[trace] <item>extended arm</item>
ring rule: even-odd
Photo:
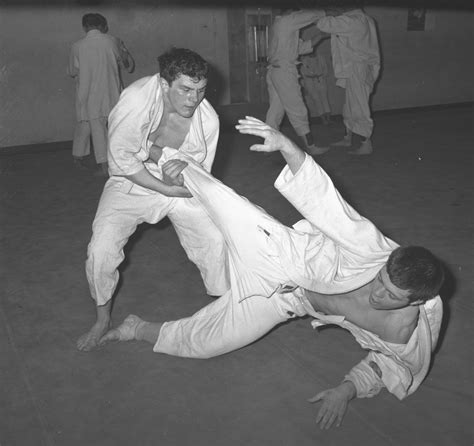
[[[321,429],[328,429],[335,423],[336,427],[340,426],[348,407],[349,402],[355,398],[372,397],[379,393],[384,386],[382,379],[382,372],[377,363],[370,359],[374,354],[370,352],[368,357],[364,359],[352,369],[345,377],[342,383],[335,387],[320,392],[316,395],[308,400],[311,403],[321,402],[322,404],[317,416],[316,421],[319,425]]]
[[[340,15],[338,16],[327,16],[320,19],[316,22],[316,25],[320,31],[330,34],[346,35],[351,33],[357,28],[358,24],[354,19],[346,15]]]
[[[341,246],[375,262],[380,258],[384,258],[399,245],[388,239],[369,221],[360,215],[342,198],[325,172],[312,158],[308,156],[291,141],[279,132],[256,118],[246,116],[236,127],[241,133],[250,134],[264,138],[264,143],[251,145],[250,150],[268,152],[280,151],[288,165],[282,172],[274,184],[282,195],[310,222],[322,232],[335,241]]]
[[[243,119],[240,119],[236,128],[240,133],[258,136],[264,139],[263,144],[253,144],[249,150],[263,152],[273,152],[280,151],[287,164],[294,175],[301,167],[305,159],[305,153],[293,142],[281,133],[263,122],[253,117],[247,116]]]
[[[302,10],[296,11],[289,15],[287,20],[291,20],[291,24],[294,29],[301,29],[311,24],[316,22],[320,19],[326,16],[325,10],[318,10]]]

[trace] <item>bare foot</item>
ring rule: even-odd
[[[338,147],[351,147],[352,143],[352,142],[351,138],[344,137],[343,139],[337,142],[331,144],[331,146]]]
[[[102,337],[99,341],[99,345],[103,345],[106,343],[114,341],[124,341],[137,340],[137,330],[141,324],[145,323],[142,319],[135,315],[128,315],[124,320],[121,325],[116,328],[110,330],[106,333]]]
[[[372,154],[373,150],[372,144],[370,140],[365,140],[367,141],[362,142],[361,146],[356,150],[348,152],[349,154],[354,155],[368,155]]]
[[[77,342],[77,346],[78,350],[85,351],[90,351],[94,349],[99,346],[99,341],[102,337],[107,331],[110,327],[110,322],[104,325],[96,322],[92,328],[86,333],[81,336],[80,337]]]

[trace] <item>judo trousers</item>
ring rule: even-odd
[[[108,134],[106,117],[99,118],[86,121],[77,121],[74,133],[72,155],[75,157],[81,158],[89,155],[90,151],[91,138],[92,141],[96,163],[107,163],[107,140]]]
[[[354,70],[349,78],[346,79],[345,86],[345,101],[342,113],[345,127],[353,132],[366,138],[371,137],[374,125],[371,117],[371,113],[369,103],[373,87],[373,81],[371,73],[371,68],[367,66],[354,64]]]
[[[275,129],[279,129],[281,123],[286,112],[288,118],[295,131],[298,136],[306,136],[310,131],[307,108],[304,103],[299,80],[299,75],[296,66],[293,65],[288,67],[269,67],[266,78],[269,97],[269,108],[266,115],[266,123]]]
[[[258,339],[278,324],[296,316],[303,316],[307,313],[298,297],[291,292],[281,292],[285,285],[294,286],[280,263],[276,250],[269,238],[277,231],[292,231],[269,215],[263,210],[218,181],[199,166],[190,162],[183,172],[185,184],[223,234],[228,248],[229,262],[229,272],[231,287],[225,294],[190,317],[163,324],[153,351],[182,357],[207,358],[223,354],[240,348]]]
[[[93,235],[88,247],[88,254],[86,262],[86,273],[92,297],[99,306],[108,302],[112,297],[119,279],[118,267],[124,259],[123,248],[140,223],[154,224],[168,216],[189,259],[196,264],[200,271],[208,294],[220,296],[228,290],[227,259],[225,243],[221,233],[204,210],[195,199],[167,197],[159,193],[154,193],[123,178],[112,176],[107,182],[104,188],[93,224]]]

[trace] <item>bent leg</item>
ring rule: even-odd
[[[225,240],[230,258],[238,266],[254,272],[264,277],[268,277],[273,275],[272,271],[275,267],[275,258],[269,255],[269,245],[268,236],[277,231],[292,231],[283,225],[260,208],[241,196],[208,173],[198,164],[188,158],[182,157],[189,163],[183,172],[185,183],[195,198],[202,206],[214,224],[221,232]]]
[[[103,305],[111,299],[119,279],[118,267],[124,259],[123,249],[129,238],[135,231],[138,225],[144,222],[157,223],[168,213],[172,203],[171,199],[160,194],[151,192],[128,181],[117,177],[112,177],[107,182],[104,188],[93,224],[93,235],[88,247],[88,255],[86,263],[86,271],[92,297],[99,305]]]
[[[170,199],[159,194],[153,194],[140,187],[132,186],[132,182],[112,176],[107,182],[104,188],[93,225],[93,235],[88,247],[88,254],[86,262],[86,273],[92,299],[96,300],[97,310],[97,319],[92,329],[80,338],[78,342],[78,348],[82,350],[90,350],[97,346],[99,340],[109,328],[110,322],[111,299],[115,291],[119,278],[118,267],[124,258],[123,248],[139,223],[146,222],[155,223],[168,212]]]
[[[251,297],[239,302],[239,294],[232,289],[223,296],[200,310],[191,317],[169,322],[163,324],[153,351],[176,356],[195,358],[208,358],[224,354],[243,347],[257,340],[278,324],[285,321],[295,315],[300,316],[307,314],[299,302],[292,294],[280,295],[275,295],[270,298],[259,296]]]

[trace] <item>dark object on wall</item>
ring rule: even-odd
[[[425,31],[426,9],[422,8],[408,8],[407,27],[407,31]]]

